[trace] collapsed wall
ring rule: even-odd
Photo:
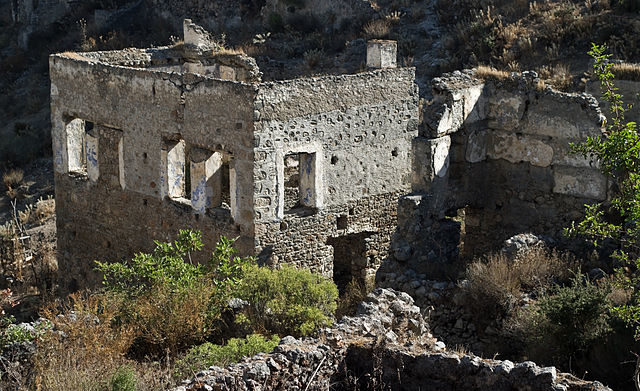
[[[417,271],[429,274],[431,278],[455,275],[457,268],[452,263],[461,255],[480,255],[515,234],[528,231],[558,237],[563,229],[582,216],[583,205],[606,199],[608,186],[596,163],[571,153],[569,144],[584,141],[587,137],[600,135],[603,118],[595,98],[590,95],[564,93],[541,87],[535,72],[512,75],[506,79],[482,81],[474,77],[472,70],[446,75],[433,81],[434,100],[423,111],[424,118],[419,137],[414,140],[414,161],[413,194],[401,199],[399,206],[399,226],[393,243],[392,260],[405,264]],[[462,236],[465,247],[460,247]]]
[[[356,74],[264,82],[253,58],[220,49],[203,28],[184,20],[184,43],[173,47],[85,53],[62,53],[50,57],[52,132],[56,186],[58,249],[63,292],[97,285],[100,276],[93,269],[93,260],[110,261],[131,258],[136,251],[150,251],[154,240],[170,241],[182,227],[202,231],[206,250],[212,250],[221,235],[237,239],[236,246],[243,255],[256,255],[263,264],[291,263],[333,278],[342,291],[350,281],[372,279],[387,253],[396,222],[397,200],[411,189],[412,141],[418,133],[418,97],[414,68],[396,68],[396,43],[387,40],[370,43],[370,70]]]
[[[260,354],[224,368],[213,366],[196,374],[195,378],[186,381],[173,391],[220,390],[349,390],[357,389],[379,390],[415,390],[426,389],[449,390],[525,390],[529,391],[566,390],[605,391],[610,389],[597,382],[582,381],[566,373],[558,373],[555,367],[539,367],[533,362],[514,363],[510,361],[490,360],[471,355],[447,351],[443,343],[435,340],[428,332],[427,325],[413,299],[405,293],[388,289],[376,289],[361,303],[356,316],[343,318],[334,328],[322,330],[318,338],[295,339],[289,336],[284,338],[271,354]]]

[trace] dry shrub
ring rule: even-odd
[[[35,380],[37,389],[54,391],[59,390],[105,390],[107,378],[117,370],[124,361],[124,355],[132,344],[136,334],[132,327],[118,324],[117,320],[122,306],[122,298],[112,295],[90,295],[85,292],[71,295],[68,304],[59,306],[62,310],[53,305],[44,310],[45,317],[53,322],[54,330],[47,333],[38,341],[35,359]]]
[[[553,66],[543,66],[538,69],[538,73],[541,79],[543,79],[550,85],[556,89],[563,91],[567,91],[570,87],[572,82],[572,76],[570,72],[569,66],[565,64],[557,64]]]
[[[640,81],[640,64],[624,63],[620,63],[612,65],[612,71],[617,79],[624,80]]]
[[[350,316],[354,315],[358,306],[375,287],[375,283],[372,281],[364,281],[364,282],[354,278],[353,280],[346,285],[344,292],[339,296],[336,312],[336,319],[340,319],[344,316]]]
[[[556,64],[552,69],[552,75],[549,81],[550,84],[558,90],[567,91],[571,85],[572,81],[572,76],[570,72],[569,66],[565,64]]]
[[[391,22],[387,19],[377,19],[369,22],[364,26],[364,33],[366,37],[372,39],[376,39],[387,38],[390,33],[391,29]]]
[[[313,70],[323,65],[326,59],[326,55],[324,51],[320,49],[312,49],[305,52],[303,56],[304,62],[305,67],[309,70]]]
[[[475,77],[484,80],[492,80],[503,81],[510,78],[510,73],[505,71],[499,70],[493,67],[488,66],[484,65],[479,65],[476,70],[474,74]]]
[[[123,302],[122,297],[106,294],[90,295],[86,293],[79,293],[70,296],[69,304],[57,307],[52,305],[45,309],[44,315],[52,321],[54,328],[38,341],[35,359],[35,375],[33,380],[36,389],[51,391],[99,391],[121,389],[117,387],[116,379],[123,368],[130,368],[130,376],[139,391],[167,389],[174,385],[172,363],[169,359],[153,362],[136,362],[128,359],[124,356],[130,348],[137,334],[133,327],[124,325],[119,321]]]
[[[168,349],[173,355],[181,349],[194,343],[201,342],[211,331],[210,327],[213,321],[212,315],[209,310],[210,301],[214,294],[216,288],[210,284],[203,282],[177,292],[165,285],[159,285],[143,296],[136,299],[134,314],[132,321],[140,336],[141,341],[146,344],[145,348],[152,353],[162,353],[163,349]]]
[[[7,195],[12,199],[16,199],[19,195],[18,188],[23,184],[24,176],[24,172],[19,169],[13,169],[4,173],[2,177],[3,182],[7,190]]]
[[[538,247],[534,247],[512,259],[502,252],[490,255],[484,260],[476,259],[467,267],[466,275],[468,282],[465,286],[468,303],[472,309],[486,318],[488,313],[494,316],[503,316],[510,313],[519,300],[523,292],[529,292],[544,289],[552,285],[556,281],[560,280],[564,281],[570,277],[570,270],[574,269],[576,264],[575,260],[567,254],[561,254]]]
[[[50,195],[47,199],[39,198],[34,207],[31,205],[29,205],[28,210],[28,214],[24,220],[21,216],[22,221],[34,225],[39,225],[55,215],[55,201]]]

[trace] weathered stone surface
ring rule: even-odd
[[[485,131],[474,131],[469,133],[466,145],[465,158],[467,162],[472,163],[477,163],[482,161],[486,159],[487,155],[488,139],[488,133]]]
[[[535,138],[523,136],[502,132],[491,132],[490,137],[489,146],[486,155],[493,159],[504,159],[512,163],[527,162],[535,166],[546,167],[552,163],[554,151],[552,147],[541,141]]]
[[[193,379],[186,381],[173,391],[193,391],[205,388],[221,390],[264,390],[297,389],[324,390],[331,388],[371,389],[376,385],[391,389],[486,390],[536,390],[562,389],[604,391],[611,390],[597,382],[581,381],[557,372],[554,367],[540,367],[531,362],[517,363],[485,359],[469,354],[464,355],[447,351],[443,342],[432,338],[420,313],[409,294],[389,289],[375,289],[361,304],[355,317],[344,317],[334,328],[323,331],[321,340],[307,338],[303,340],[285,336],[271,354],[261,354],[225,368],[213,367],[201,372]]]
[[[495,129],[509,131],[515,129],[518,125],[523,116],[526,104],[525,102],[526,98],[523,94],[515,92],[510,92],[502,90],[497,90],[489,99],[488,109],[489,127]]]
[[[67,290],[95,284],[98,278],[88,264],[95,259],[112,260],[131,257],[135,251],[149,251],[155,240],[171,240],[180,228],[202,229],[207,249],[211,249],[220,236],[239,237],[236,244],[244,255],[257,255],[263,263],[289,262],[332,277],[334,254],[347,260],[340,266],[354,278],[372,276],[388,252],[390,235],[394,231],[397,199],[411,189],[412,140],[417,134],[417,90],[413,68],[383,69],[351,75],[329,76],[262,83],[254,60],[242,55],[215,53],[215,44],[201,27],[185,20],[185,43],[182,47],[53,55],[50,59],[52,86],[52,133],[56,179],[60,268]],[[295,156],[297,171],[285,179],[284,160],[289,155]],[[287,185],[297,194],[293,203],[285,204]],[[85,134],[90,124],[96,131]]]
[[[605,200],[607,192],[607,182],[606,178],[600,171],[593,169],[582,169],[570,167],[558,166],[554,168],[554,185],[553,189],[554,193],[558,193],[597,200]]]

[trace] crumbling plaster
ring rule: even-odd
[[[238,55],[236,60],[211,54],[204,33],[185,20],[186,42],[180,47],[143,50],[130,49],[119,52],[69,53],[55,55],[50,58],[54,160],[56,173],[60,266],[73,288],[96,283],[90,264],[93,259],[108,260],[127,258],[137,249],[150,249],[153,239],[170,240],[179,228],[191,227],[203,230],[207,247],[211,248],[220,235],[235,237],[242,254],[257,255],[263,263],[291,262],[332,276],[334,259],[331,238],[366,231],[364,261],[351,265],[357,279],[373,275],[385,256],[395,224],[397,198],[410,191],[411,147],[418,125],[417,110],[418,96],[413,69],[393,67],[350,75],[330,76],[260,83],[258,70],[247,56]],[[290,153],[300,153],[300,207],[285,211],[283,188],[284,156]],[[199,189],[222,163],[220,157],[229,155],[230,208],[206,206],[214,197],[211,189]],[[91,124],[95,130],[78,130],[69,124],[78,119]],[[233,67],[234,72],[207,72],[221,65]],[[234,80],[244,74],[256,75],[245,81]],[[103,133],[113,140],[107,146]],[[219,152],[215,161],[207,156]],[[192,65],[207,64],[203,69]],[[204,202],[201,194],[209,194]]]

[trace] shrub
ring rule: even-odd
[[[248,301],[249,305],[245,312],[237,317],[237,322],[253,330],[285,335],[289,334],[297,336],[310,335],[320,327],[329,326],[332,322],[332,317],[336,309],[336,300],[338,296],[337,286],[332,281],[306,270],[301,270],[285,265],[280,269],[272,269],[255,265],[248,265],[245,269],[245,275],[237,290],[237,297]]]
[[[349,316],[355,314],[357,307],[374,288],[374,281],[368,281],[362,282],[356,279],[352,279],[352,281],[347,284],[343,294],[342,294],[338,300],[336,312],[336,318],[340,319],[344,316]]]
[[[503,253],[492,254],[484,260],[477,259],[470,264],[465,272],[468,282],[465,287],[468,306],[484,318],[507,315],[514,309],[523,291],[533,291],[551,286],[554,281],[568,278],[569,270],[574,267],[575,261],[567,255],[560,255],[554,251],[550,252],[542,248],[534,247],[519,255],[512,260]]]
[[[137,391],[137,380],[136,375],[134,370],[131,366],[127,365],[121,365],[115,372],[112,376],[110,382],[110,391]]]
[[[602,136],[590,137],[583,143],[571,146],[573,151],[585,157],[599,161],[601,170],[613,184],[613,195],[605,202],[585,206],[585,218],[567,230],[567,233],[587,237],[597,246],[608,241],[615,243],[618,248],[613,256],[624,265],[616,270],[617,282],[620,287],[632,291],[631,299],[628,303],[613,308],[614,314],[624,320],[635,329],[636,339],[640,339],[640,254],[640,148],[640,136],[636,122],[627,122],[626,115],[631,106],[624,104],[622,97],[614,83],[614,69],[610,59],[611,55],[606,53],[606,47],[594,44],[589,54],[594,58],[594,72],[600,82],[603,99],[609,103],[606,132]]]
[[[364,27],[364,33],[367,38],[379,39],[388,37],[391,31],[391,22],[387,19],[376,19],[367,23]]]
[[[218,345],[210,343],[206,343],[192,348],[185,354],[185,356],[176,362],[175,378],[184,378],[192,375],[202,369],[207,368],[213,365],[224,367],[230,364],[238,362],[245,356],[252,356],[258,353],[266,353],[270,352],[279,344],[280,338],[275,334],[269,339],[257,334],[251,334],[242,339],[234,338],[229,340],[226,345]]]
[[[122,296],[113,294],[91,295],[85,292],[72,295],[68,304],[52,305],[44,311],[45,317],[51,320],[55,328],[38,339],[36,352],[34,360],[36,389],[55,391],[88,390],[102,391],[107,388],[109,378],[117,369],[133,342],[136,332],[130,325],[122,324],[117,319],[124,300]]]
[[[107,290],[124,296],[128,299],[123,308],[123,321],[133,326],[139,332],[139,339],[150,353],[160,353],[166,349],[174,354],[179,350],[190,344],[201,341],[211,333],[213,323],[220,315],[234,286],[238,284],[242,275],[242,267],[249,259],[240,258],[232,245],[233,241],[222,237],[208,262],[204,265],[194,263],[191,256],[192,252],[200,251],[203,246],[200,231],[181,230],[175,243],[156,242],[156,247],[152,253],[140,253],[135,255],[130,263],[98,263],[98,269],[104,273],[104,284]]]
[[[23,181],[24,177],[24,172],[19,169],[13,169],[3,174],[2,178],[3,182],[7,189],[14,189],[21,185]]]
[[[210,284],[203,281],[177,291],[171,290],[166,286],[162,285],[155,286],[152,290],[136,299],[132,308],[128,310],[128,322],[140,333],[139,341],[145,345],[137,348],[145,347],[150,353],[161,354],[167,349],[174,354],[180,350],[194,343],[200,342],[212,332],[214,322],[218,317],[219,309],[212,310],[210,302],[215,294],[215,288]]]
[[[573,278],[570,285],[562,287],[556,287],[552,289],[530,308],[523,309],[510,321],[509,328],[521,339],[525,341],[528,347],[528,355],[537,360],[550,360],[557,365],[565,365],[594,346],[596,342],[603,339],[611,330],[609,308],[610,304],[608,296],[611,290],[607,283],[595,284],[591,282],[582,274],[578,272]]]

